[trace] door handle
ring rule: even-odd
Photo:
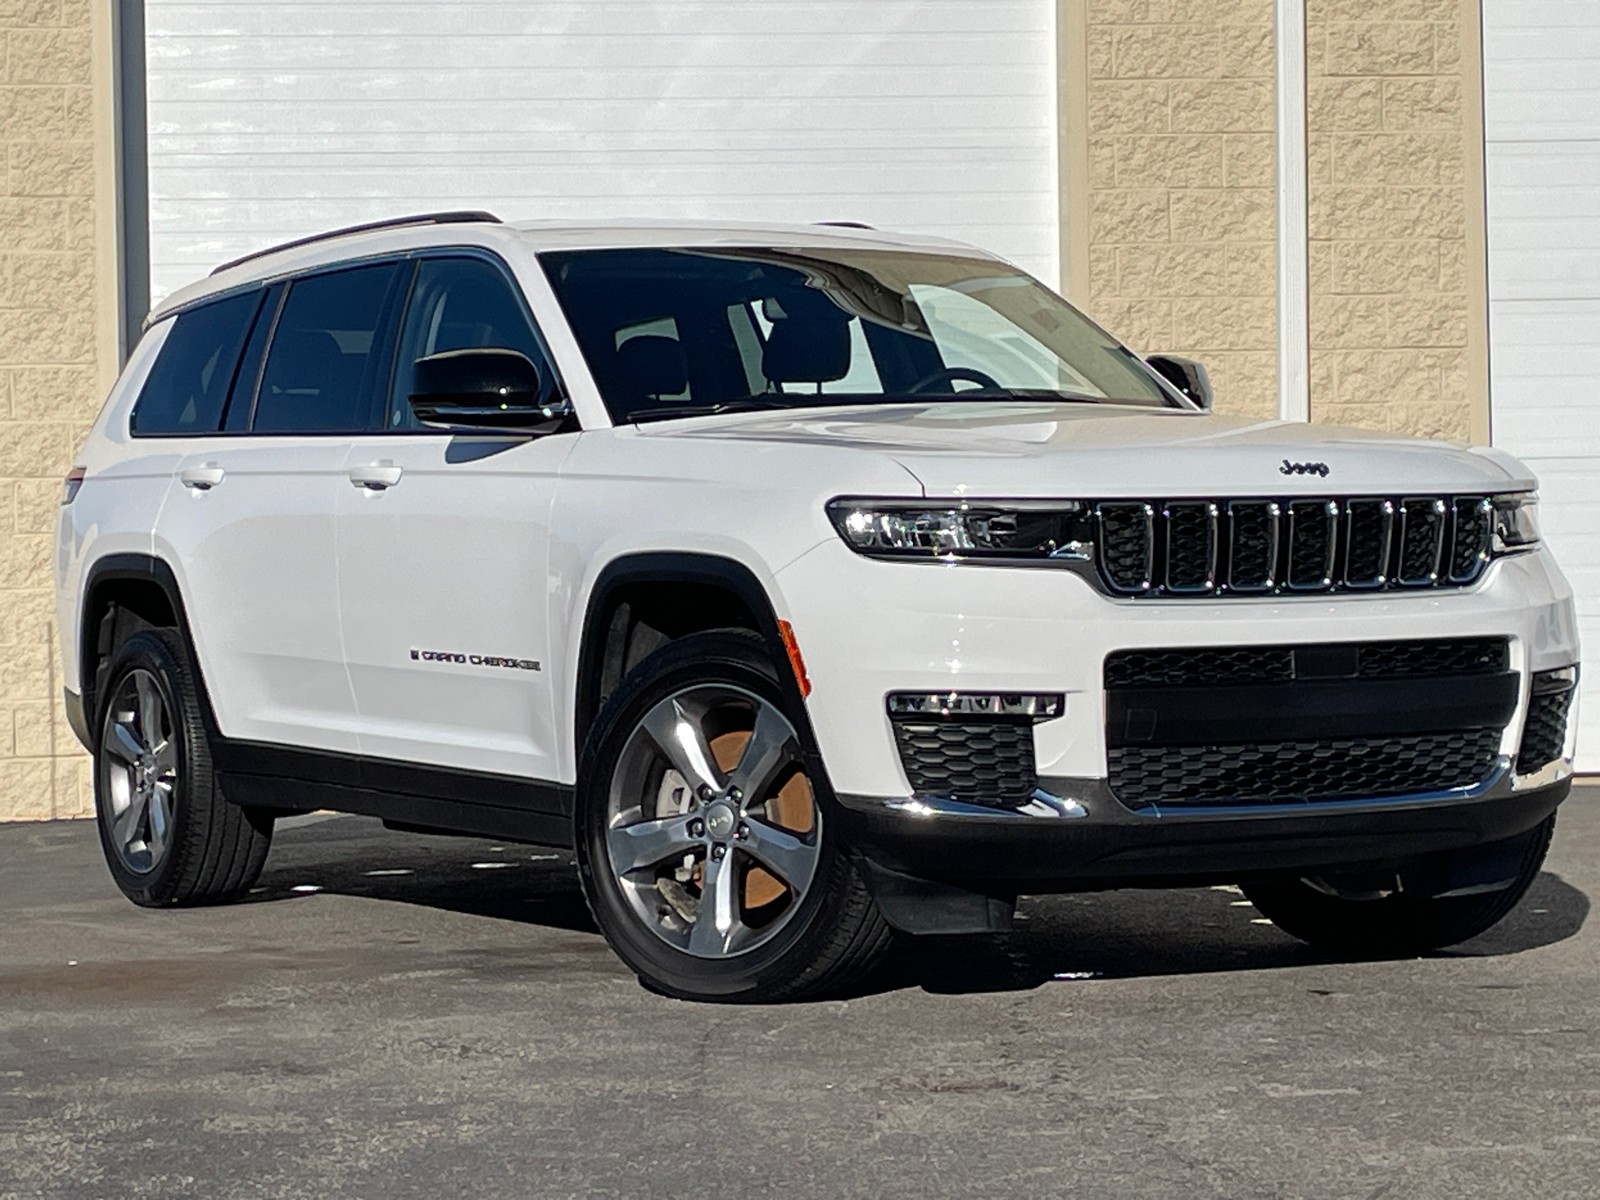
[[[180,480],[186,486],[197,491],[207,491],[221,483],[225,476],[225,471],[214,464],[185,468],[180,474]]]
[[[353,467],[349,470],[349,478],[354,486],[380,492],[399,483],[403,473],[402,468],[389,462],[381,462]]]

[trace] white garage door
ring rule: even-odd
[[[1542,514],[1547,535],[1575,588],[1585,653],[1579,769],[1600,770],[1600,457],[1600,4],[1593,0],[1498,0],[1485,4],[1485,95],[1489,231],[1492,427],[1495,442],[1528,461],[1541,479]]]
[[[487,208],[505,218],[690,217],[799,221],[846,219],[979,242],[1053,281],[1058,277],[1053,0],[472,0],[305,0],[264,4],[225,0],[147,0],[152,291],[156,300],[236,254],[334,226],[429,209]]]

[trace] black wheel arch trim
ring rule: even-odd
[[[152,583],[165,594],[173,615],[178,635],[189,658],[199,693],[198,700],[208,736],[215,742],[221,737],[205,679],[192,637],[182,594],[176,575],[169,564],[155,555],[125,552],[106,555],[98,559],[88,568],[80,596],[78,643],[78,682],[80,691],[68,700],[69,722],[74,700],[84,721],[85,745],[93,753],[93,721],[99,700],[95,690],[98,682],[93,668],[100,655],[96,645],[99,633],[96,606],[92,602],[98,589],[105,584],[122,580]]]
[[[584,614],[575,684],[573,716],[574,752],[578,757],[603,700],[598,694],[600,676],[598,658],[603,652],[614,595],[629,586],[660,584],[689,584],[722,588],[740,600],[754,618],[759,633],[773,654],[780,685],[800,720],[796,728],[805,742],[803,749],[820,763],[820,755],[801,691],[790,669],[775,610],[767,590],[747,565],[723,555],[678,551],[650,551],[624,554],[604,566],[590,591]]]

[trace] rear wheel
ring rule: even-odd
[[[752,1001],[790,998],[840,987],[872,967],[890,944],[891,934],[868,894],[859,870],[825,823],[820,771],[808,763],[770,656],[761,638],[742,631],[720,631],[683,637],[651,655],[623,682],[597,719],[580,769],[576,829],[581,874],[594,916],[614,949],[648,985],[684,998]]]
[[[1477,888],[1461,888],[1463,894],[1419,896],[1404,890],[1405,873],[1382,880],[1333,874],[1263,880],[1242,886],[1253,906],[1285,932],[1316,946],[1343,954],[1366,955],[1415,954],[1467,941],[1495,925],[1513,909],[1538,875],[1551,840],[1555,819],[1553,814],[1538,826],[1504,843],[1482,848],[1486,856],[1505,857],[1512,875]],[[1430,862],[1417,863],[1415,874],[1426,877]]]
[[[171,630],[153,629],[133,634],[117,649],[107,676],[95,765],[96,802],[100,840],[113,879],[129,900],[150,907],[221,903],[244,895],[259,876],[270,845],[272,817],[229,804],[216,785],[193,674],[180,640]]]

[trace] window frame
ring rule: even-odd
[[[558,396],[570,398],[571,394],[549,342],[514,271],[501,256],[481,245],[425,245],[408,251],[386,251],[274,274],[196,298],[162,316],[161,322],[175,321],[187,312],[257,289],[265,301],[277,287],[277,302],[269,314],[260,304],[235,364],[235,374],[219,420],[223,427],[213,431],[133,434],[131,418],[139,400],[129,409],[129,436],[148,438],[239,438],[415,436],[457,436],[449,431],[424,428],[388,429],[383,421],[397,366],[400,332],[411,301],[419,262],[427,258],[474,258],[489,264],[506,282],[542,353]],[[380,352],[389,354],[387,369],[380,363],[361,429],[353,431],[257,431],[254,426],[259,390],[289,292],[297,281],[314,276],[387,263],[401,267],[373,336],[387,339]],[[247,382],[239,377],[254,329],[264,319],[271,320],[255,378]],[[247,405],[248,418],[240,428],[226,428],[230,412],[240,403]],[[506,437],[553,436],[506,430]],[[580,432],[580,423],[575,415],[567,432]]]
[[[365,436],[403,437],[432,436],[460,436],[449,430],[423,427],[393,428],[387,422],[388,405],[397,375],[400,343],[415,295],[416,282],[422,262],[445,259],[475,259],[489,265],[505,282],[542,355],[557,397],[571,396],[549,343],[514,272],[499,255],[480,246],[429,246],[403,256],[414,265],[404,283],[404,296],[396,306],[390,350],[390,361],[385,383],[377,388],[370,400]],[[548,437],[556,434],[535,435],[525,431],[508,429],[498,436],[513,438]],[[581,427],[575,414],[570,428],[560,432],[580,432]]]
[[[208,295],[164,317],[163,322],[172,321],[172,328],[140,386],[139,392],[127,413],[127,433],[131,439],[189,439],[218,436],[221,432],[240,381],[239,376],[254,331],[262,316],[263,306],[272,286],[261,280]],[[256,292],[256,307],[246,323],[232,363],[232,373],[218,413],[216,429],[171,430],[138,430],[137,415],[145,400],[157,367],[170,348],[176,349],[172,340],[177,331],[177,322],[182,316],[247,295]]]
[[[284,283],[249,397],[249,418],[237,435],[265,438],[310,438],[327,437],[351,439],[368,433],[363,424],[370,419],[371,397],[358,397],[357,412],[362,414],[355,428],[332,430],[260,430],[256,428],[261,388],[280,329],[282,319],[296,285],[307,280],[372,267],[389,266],[393,269],[373,333],[378,377],[386,375],[382,362],[383,354],[389,355],[391,362],[395,351],[397,294],[410,283],[406,269],[412,255],[384,254],[342,261],[284,275],[273,281]],[[363,379],[375,366],[370,362],[363,372]]]

